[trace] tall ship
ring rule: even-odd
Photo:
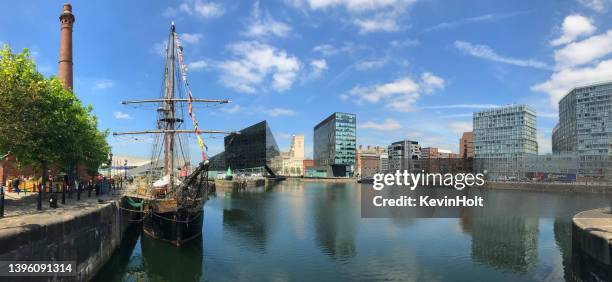
[[[201,134],[227,134],[232,133],[218,130],[200,130],[194,111],[194,105],[198,103],[227,104],[229,100],[197,99],[193,97],[187,77],[187,68],[183,59],[183,50],[173,22],[166,42],[164,75],[160,98],[143,100],[123,101],[122,104],[147,105],[156,110],[156,128],[152,130],[123,132],[114,132],[113,136],[152,135],[153,143],[151,153],[151,160],[141,177],[136,177],[124,190],[124,196],[131,209],[137,209],[142,213],[143,231],[148,236],[179,246],[202,235],[203,213],[203,206],[207,200],[209,189],[208,173],[209,163],[206,156],[206,148]],[[190,141],[197,140],[202,160],[198,165],[191,165]]]

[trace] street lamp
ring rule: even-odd
[[[113,155],[111,152],[109,155],[109,178],[112,179],[112,175],[113,163]]]
[[[127,180],[127,165],[128,161],[126,160],[124,160],[124,167],[123,165],[124,171],[124,179]],[[123,184],[122,187],[123,189]]]

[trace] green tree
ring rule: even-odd
[[[7,44],[0,51],[0,152],[9,152],[14,155],[20,165],[30,165],[41,170],[45,180],[50,166],[75,167],[77,163],[83,163],[91,173],[106,160],[110,149],[106,141],[109,132],[100,132],[97,128],[97,118],[91,114],[92,107],[83,107],[81,102],[70,90],[66,90],[58,79],[54,77],[47,79],[38,71],[26,48],[22,53],[13,53]]]

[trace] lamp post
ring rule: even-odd
[[[109,169],[109,190],[114,190],[114,182],[112,177],[113,161],[113,156],[112,152],[110,153],[109,154],[109,159],[108,163]]]
[[[112,179],[112,175],[113,161],[113,155],[111,152],[109,155],[109,163],[108,161],[109,167],[109,178]]]
[[[127,180],[127,165],[128,161],[126,160],[124,160],[124,167],[123,165],[124,171],[124,180]],[[122,190],[123,188],[123,180],[122,182]]]

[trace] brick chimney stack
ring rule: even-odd
[[[72,35],[73,25],[75,18],[72,12],[72,6],[66,2],[63,6],[63,11],[59,17],[61,25],[60,54],[58,76],[59,80],[63,83],[65,88],[72,90],[73,86],[73,72],[72,49]]]

